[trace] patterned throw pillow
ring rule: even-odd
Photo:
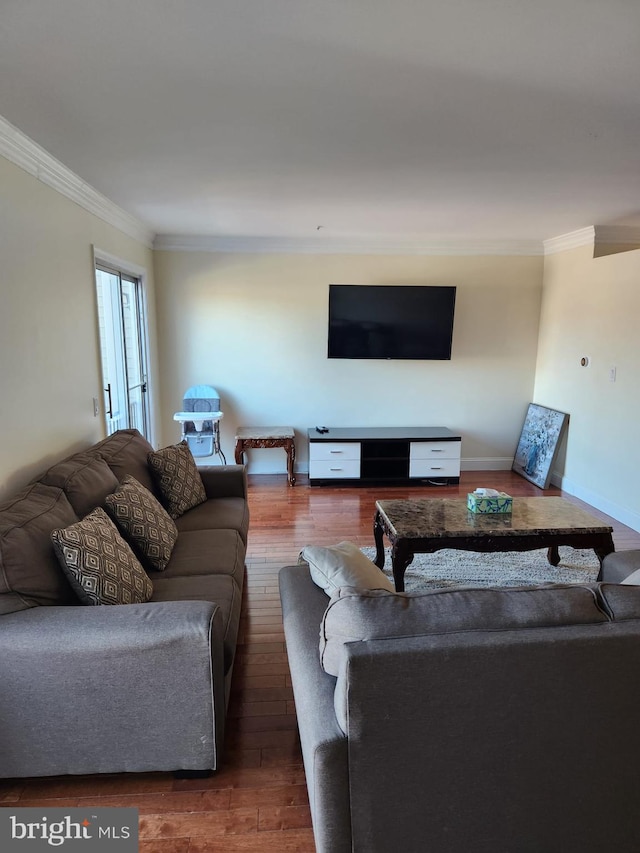
[[[127,543],[123,540],[114,524],[102,508],[96,508],[82,520],[65,528],[52,530],[51,536],[55,552],[64,572],[82,603],[90,605],[139,603],[150,600],[153,590],[152,583]]]
[[[187,442],[183,440],[179,444],[170,446],[155,452],[148,454],[148,462],[170,516],[174,519],[178,518],[188,510],[206,501],[206,493],[194,459]]]
[[[178,535],[177,527],[167,512],[153,495],[132,476],[126,476],[117,490],[105,498],[106,509],[124,537],[132,546],[137,555],[147,567],[160,571],[165,570]]]

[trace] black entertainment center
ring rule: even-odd
[[[461,436],[444,427],[324,428],[308,429],[309,451],[309,485],[336,485],[340,484],[361,485],[390,484],[439,485],[459,482],[460,472]]]

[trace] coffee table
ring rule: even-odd
[[[464,499],[384,500],[377,501],[374,522],[374,536],[376,547],[375,565],[383,569],[385,558],[383,535],[391,542],[393,576],[397,592],[404,591],[404,573],[416,553],[431,553],[444,548],[486,552],[521,551],[548,548],[548,560],[551,565],[557,566],[559,562],[558,546],[565,545],[577,548],[594,550],[601,564],[605,556],[615,550],[612,537],[612,527],[561,497],[513,498],[513,512],[508,514],[477,514],[469,511]]]

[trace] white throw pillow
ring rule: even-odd
[[[332,546],[306,546],[300,553],[299,562],[305,561],[309,564],[312,580],[330,596],[341,587],[354,587],[362,589],[382,589],[395,593],[395,587],[382,571],[351,542],[344,541]]]

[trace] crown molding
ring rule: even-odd
[[[640,227],[630,226],[615,226],[597,225],[590,226],[549,239],[543,242],[545,256],[565,251],[582,246],[588,246],[595,250],[597,245],[621,245],[636,246],[640,245]]]
[[[595,226],[595,239],[597,243],[608,244],[633,245],[640,245],[640,227],[628,226]]]
[[[589,246],[593,247],[595,242],[595,226],[589,226],[584,228],[548,239],[543,241],[544,253],[545,256],[583,246]]]
[[[343,240],[321,237],[317,239],[261,237],[225,237],[205,235],[158,234],[153,245],[155,250],[170,251],[253,254],[298,254],[429,255],[469,256],[492,255],[542,255],[543,247],[539,241],[483,241],[479,240],[457,241],[388,241],[383,238],[377,239]]]
[[[261,237],[163,234],[155,235],[152,229],[93,188],[8,121],[0,115],[0,155],[48,186],[133,239],[155,250],[198,252],[252,254],[324,254],[482,256],[536,256],[553,254],[582,246],[593,246],[597,243],[640,245],[640,228],[625,226],[591,226],[543,241],[531,240],[394,240],[382,238],[341,239],[322,236],[314,238]]]
[[[0,155],[21,168],[40,181],[135,240],[151,248],[153,244],[153,231],[144,223],[124,210],[97,191],[0,115]]]

